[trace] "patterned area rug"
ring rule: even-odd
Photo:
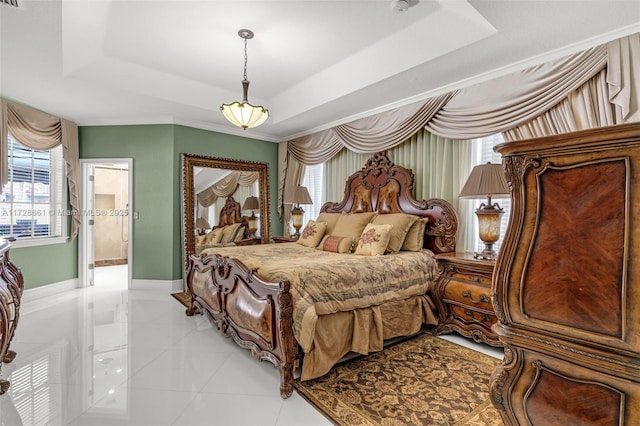
[[[317,379],[295,383],[296,390],[336,425],[379,425],[383,426],[418,425],[495,426],[503,424],[500,416],[489,400],[488,381],[499,360],[427,334],[422,334],[414,338],[388,347],[384,351],[355,359],[336,366],[330,373]]]
[[[190,307],[190,296],[188,292],[179,292],[175,293],[170,294],[183,305],[186,307]]]

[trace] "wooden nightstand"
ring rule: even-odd
[[[282,236],[275,236],[272,238],[274,242],[275,243],[297,242],[297,238],[286,237]]]
[[[491,326],[497,321],[491,300],[492,278],[495,262],[491,261],[474,259],[473,254],[467,253],[453,253],[436,255],[441,274],[434,286],[434,294],[435,302],[439,312],[439,322],[435,330],[435,334],[439,334],[455,331],[478,342],[483,342],[493,346],[502,346],[496,334],[492,333]]]

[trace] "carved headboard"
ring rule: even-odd
[[[221,210],[219,216],[219,223],[212,228],[213,229],[222,227],[236,223],[241,223],[245,228],[244,235],[245,239],[248,235],[249,225],[247,219],[241,215],[241,206],[232,196],[228,196],[225,203]]]
[[[345,212],[356,213],[376,211],[381,214],[402,212],[428,218],[428,223],[425,230],[424,247],[437,254],[455,251],[456,235],[458,227],[458,217],[452,205],[445,200],[436,198],[420,201],[416,200],[413,195],[414,176],[412,170],[393,164],[384,153],[377,153],[370,158],[362,169],[349,177],[346,182],[344,199],[339,203],[326,202],[322,207],[320,211],[330,213]]]

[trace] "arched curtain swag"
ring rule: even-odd
[[[81,222],[79,211],[80,200],[79,195],[79,149],[77,124],[28,107],[4,100],[0,100],[1,113],[0,122],[0,181],[3,186],[8,180],[7,172],[8,168],[7,158],[8,132],[23,145],[34,150],[48,150],[62,144],[63,148],[63,157],[66,164],[66,173],[70,198],[69,202],[72,210],[72,227],[70,235],[72,239],[76,238]]]
[[[616,123],[640,120],[638,78],[632,73],[640,68],[640,32],[548,63],[536,66],[473,86],[351,122],[295,139],[288,142],[288,153],[298,162],[308,165],[319,164],[334,156],[344,147],[358,153],[371,153],[385,150],[403,142],[423,128],[431,132],[450,139],[466,139],[477,138],[506,131],[521,125],[550,110],[600,71],[606,68],[609,87],[608,99],[616,109]]]

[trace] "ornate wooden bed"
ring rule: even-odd
[[[218,224],[214,225],[210,231],[213,232],[218,229],[222,232],[225,227],[239,224],[238,234],[234,235],[230,244],[238,245],[256,244],[260,242],[255,238],[250,237],[249,222],[247,218],[241,215],[241,205],[231,196],[229,196],[222,207],[219,216]],[[204,241],[206,234],[196,237],[195,245],[196,247],[195,252],[197,256],[204,249],[223,245],[219,243],[213,244],[209,244]],[[199,239],[202,238],[203,242],[201,244]]]
[[[289,280],[270,281],[261,276],[262,267],[256,272],[234,257],[234,251],[251,248],[236,247],[231,249],[221,249],[225,255],[204,253],[200,256],[189,255],[186,277],[187,287],[191,295],[191,307],[187,309],[187,315],[208,312],[224,335],[233,338],[238,345],[251,350],[255,357],[272,362],[279,370],[281,378],[280,394],[285,399],[293,392],[294,370],[307,354],[302,351],[294,333],[294,296],[298,295]],[[355,213],[376,212],[381,215],[392,213],[405,213],[418,216],[426,223],[422,248],[429,250],[417,250],[420,255],[430,256],[434,253],[454,252],[458,220],[456,212],[448,202],[442,199],[416,200],[413,196],[413,171],[395,165],[383,154],[376,154],[368,160],[363,169],[353,174],[346,182],[344,199],[339,203],[326,203],[320,211],[327,213]],[[370,307],[396,323],[416,322],[414,309],[411,318],[403,317],[402,303],[410,304],[409,298]],[[429,322],[435,321],[427,290],[418,296],[421,308],[418,327],[430,317]],[[406,335],[407,330],[397,331],[391,334],[378,330],[379,337],[389,338]],[[334,317],[345,312],[337,312],[333,315],[325,315],[320,319],[343,321],[344,317]],[[383,349],[375,343],[364,352]],[[272,244],[264,249],[275,248],[286,244]],[[386,255],[377,257],[377,262],[385,262]],[[431,287],[430,283],[424,283],[426,289]],[[303,366],[303,380],[306,362],[306,357]],[[298,243],[286,243],[298,247]],[[341,322],[333,322],[333,328]],[[394,271],[389,271],[387,275],[392,276]],[[254,250],[261,246],[253,246]]]
[[[10,243],[6,240],[0,240],[0,395],[3,395],[8,389],[10,385],[9,381],[2,378],[2,364],[12,362],[16,355],[16,352],[10,349],[10,344],[15,333],[19,318],[21,299],[23,293],[24,283],[23,277],[21,271],[10,261],[9,256]]]

